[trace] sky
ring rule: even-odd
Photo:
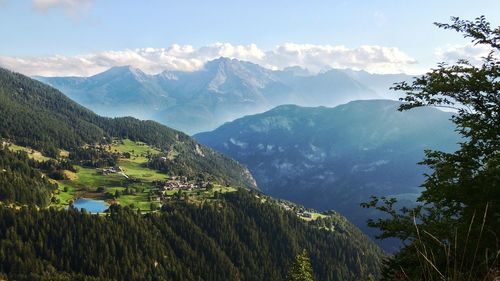
[[[494,27],[500,25],[500,1],[426,0],[417,1],[395,0],[369,0],[347,1],[325,0],[254,0],[250,1],[230,0],[189,0],[175,1],[145,0],[141,1],[115,0],[0,0],[0,33],[2,40],[0,47],[0,66],[29,75],[58,76],[86,76],[95,74],[114,66],[131,65],[150,73],[157,73],[166,70],[192,71],[202,68],[206,61],[223,56],[250,61],[272,69],[280,69],[297,65],[316,72],[332,68],[350,68],[377,73],[422,73],[442,61],[452,61],[458,58],[467,58],[475,62],[488,51],[474,46],[456,32],[438,29],[432,22],[449,22],[451,15],[470,20],[484,14]]]

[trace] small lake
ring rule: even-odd
[[[80,198],[75,201],[74,200],[73,206],[77,209],[85,209],[87,212],[92,213],[103,213],[108,207],[108,205],[102,200],[97,200],[84,198]]]

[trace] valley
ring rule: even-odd
[[[161,151],[142,142],[135,142],[128,139],[122,140],[113,140],[110,145],[98,146],[109,152],[119,154],[116,166],[96,168],[74,165],[76,171],[64,170],[64,179],[50,179],[51,182],[57,184],[58,188],[53,192],[49,208],[66,209],[79,199],[88,199],[105,202],[107,206],[115,204],[122,206],[127,206],[142,213],[159,211],[164,203],[172,201],[181,201],[197,205],[222,198],[221,194],[237,191],[237,188],[199,180],[189,179],[184,176],[167,175],[147,167],[148,159],[160,154]],[[330,216],[318,212],[312,209],[307,209],[289,201],[280,200],[276,201],[270,197],[260,194],[261,201],[265,204],[275,204],[279,206],[285,211],[289,212],[306,221],[328,218]],[[21,151],[26,153],[29,158],[39,162],[64,160],[69,157],[69,152],[61,151],[58,159],[45,156],[40,152],[30,148],[17,145],[3,141],[3,146],[13,152]]]
[[[459,139],[450,120],[451,114],[433,108],[417,109],[406,112],[398,112],[400,102],[387,100],[368,100],[352,102],[332,108],[324,107],[303,107],[292,105],[280,106],[264,113],[247,116],[225,124],[214,131],[198,134],[194,136],[200,142],[238,160],[249,168],[263,192],[277,198],[282,198],[322,211],[337,210],[364,231],[373,236],[377,233],[366,225],[366,221],[377,214],[362,208],[360,204],[369,200],[371,195],[395,197],[405,204],[413,205],[422,190],[418,187],[424,179],[423,174],[427,172],[427,167],[416,164],[424,159],[425,149],[436,149],[444,151],[453,151],[457,146]],[[394,251],[400,246],[392,241],[377,241],[388,251]]]
[[[160,209],[162,202],[177,199],[182,199],[194,203],[201,203],[206,200],[213,200],[220,194],[228,192],[235,192],[236,188],[215,183],[199,181],[182,176],[173,176],[147,168],[148,158],[160,153],[160,151],[144,143],[126,140],[115,140],[109,145],[101,146],[105,150],[119,155],[115,166],[97,168],[75,165],[76,172],[64,170],[65,179],[59,180],[51,179],[52,182],[57,184],[58,188],[55,192],[50,205],[59,209],[68,208],[77,198],[91,198],[105,201],[108,205],[117,204],[130,207],[145,212],[156,211]],[[26,151],[29,157],[37,161],[57,160],[43,155],[38,151],[28,148],[6,143],[6,147],[12,151]],[[70,155],[61,156],[62,160]]]

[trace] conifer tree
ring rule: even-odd
[[[290,267],[287,280],[290,281],[313,281],[313,272],[309,255],[305,249],[301,253],[296,256],[294,263]]]

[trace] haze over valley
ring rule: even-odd
[[[318,73],[311,73],[306,69],[296,66],[274,71],[250,62],[222,57],[207,62],[202,69],[190,72],[174,71],[165,71],[154,75],[148,74],[139,69],[129,66],[114,67],[104,72],[88,77],[34,77],[60,90],[71,98],[100,114],[111,117],[131,115],[141,119],[152,119],[176,129],[192,134],[215,129],[224,123],[246,115],[259,113],[283,104],[295,104],[303,106],[334,106],[354,100],[387,98],[397,99],[397,95],[388,91],[394,82],[408,80],[412,77],[408,75],[393,75],[373,74],[363,71],[358,71],[333,69]]]

